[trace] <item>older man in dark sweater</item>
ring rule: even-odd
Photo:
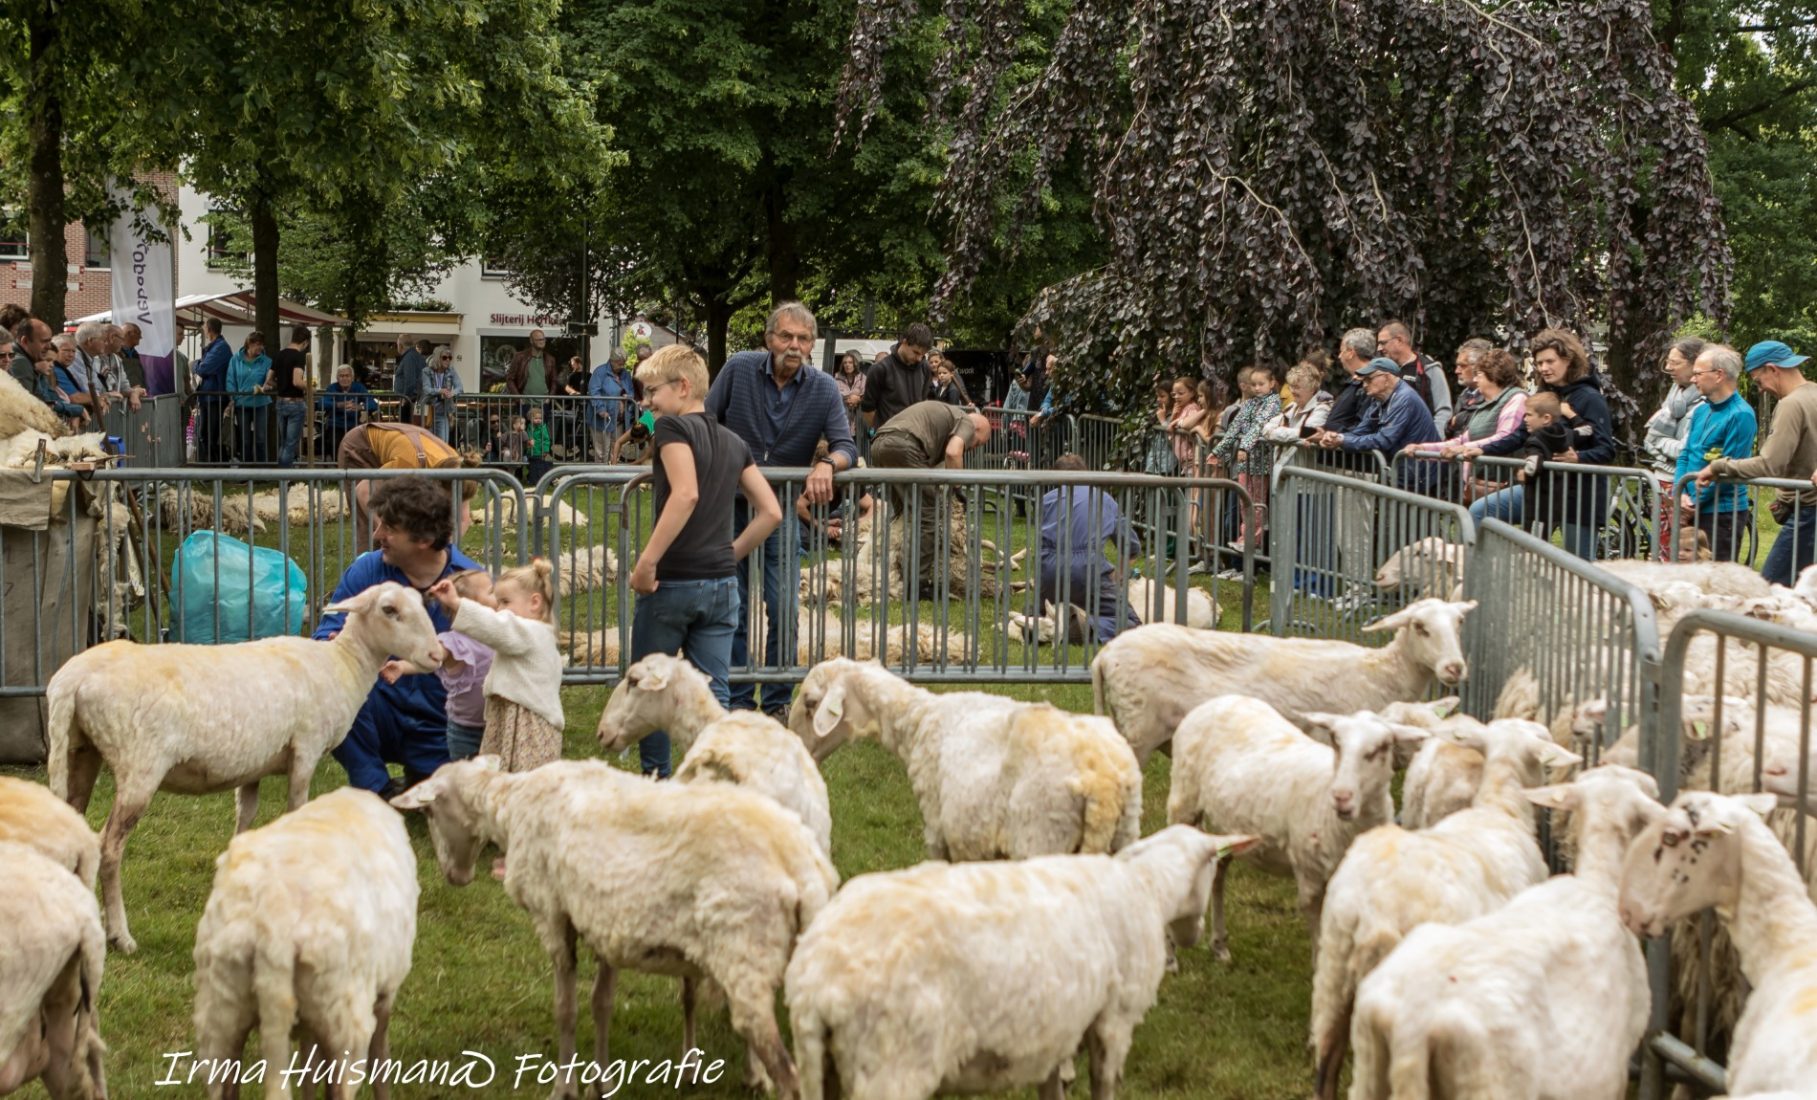
[[[804,489],[809,504],[824,504],[833,497],[833,474],[855,464],[857,451],[837,383],[830,375],[808,364],[808,355],[818,332],[814,316],[800,302],[786,302],[774,308],[765,326],[765,350],[736,353],[725,361],[706,398],[706,412],[746,442],[759,467],[811,467]],[[762,544],[763,598],[768,614],[764,663],[771,665],[790,663],[780,648],[781,623],[796,623],[798,524],[785,523]],[[752,603],[748,569],[739,569],[740,617],[730,662],[735,669],[748,664],[748,635]],[[776,714],[788,708],[793,685],[785,682],[764,682],[761,705],[766,713]],[[730,702],[732,709],[755,709],[756,689],[752,683],[734,683]],[[748,520],[742,498],[735,503],[734,527],[742,527]],[[824,437],[829,455],[816,461],[814,451]]]

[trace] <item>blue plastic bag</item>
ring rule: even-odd
[[[195,644],[220,644],[242,642],[256,638],[300,634],[307,616],[307,577],[297,564],[276,550],[250,546],[239,540],[207,529],[191,533],[180,546],[172,566],[173,640]]]

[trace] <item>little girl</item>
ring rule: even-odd
[[[541,557],[528,566],[503,571],[494,590],[496,608],[458,594],[453,577],[432,585],[428,593],[449,613],[451,629],[491,648],[495,657],[484,680],[485,728],[479,749],[482,755],[498,755],[505,771],[522,772],[561,758],[564,717],[559,693],[563,667],[551,620],[553,595],[551,563]],[[504,859],[494,862],[493,875],[503,877]]]
[[[450,630],[437,634],[447,655],[442,666],[435,670],[446,691],[446,740],[449,760],[458,760],[475,756],[481,745],[485,722],[485,698],[483,684],[491,669],[495,655],[491,648],[458,631]],[[456,595],[491,608],[498,607],[491,576],[482,570],[474,569],[454,574],[448,578]],[[380,672],[387,683],[396,683],[400,676],[425,672],[405,660],[392,659]]]

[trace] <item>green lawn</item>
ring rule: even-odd
[[[1139,1097],[1280,1098],[1305,1094],[1310,1076],[1303,1050],[1310,993],[1310,948],[1290,883],[1236,867],[1230,897],[1232,965],[1218,966],[1203,947],[1181,954],[1182,971],[1163,980],[1159,1002],[1137,1033],[1124,1095]],[[548,962],[523,915],[490,877],[458,889],[442,880],[420,818],[410,819],[423,888],[413,972],[404,986],[391,1031],[395,1058],[457,1058],[462,1050],[480,1050],[500,1065],[502,1077],[485,1090],[400,1086],[397,1096],[510,1095],[509,1070],[519,1054],[553,1055],[552,984]],[[112,1096],[155,1096],[167,1053],[192,1049],[192,936],[212,879],[214,859],[231,837],[232,796],[158,796],[131,838],[124,867],[125,894],[139,951],[131,957],[110,954],[101,1000]],[[910,865],[921,859],[919,815],[899,761],[875,745],[862,743],[835,754],[825,766],[834,812],[834,856],[842,877]],[[619,982],[613,1033],[614,1057],[659,1059],[675,1055],[681,1038],[676,982],[627,974]],[[729,1073],[717,1084],[688,1091],[701,1096],[741,1096],[742,1048],[721,1011],[705,1019],[699,1042],[709,1059],[726,1059]],[[598,756],[592,731],[605,696],[602,688],[567,689],[568,758]],[[1145,832],[1163,825],[1169,761],[1157,754],[1145,777]],[[1088,688],[1004,688],[1019,697],[1044,698],[1077,710],[1089,707]],[[283,807],[284,784],[273,778],[264,787],[260,823],[271,821]],[[111,779],[104,774],[91,807],[91,824],[101,826],[111,797]],[[339,766],[325,761],[312,789],[319,794],[345,782]],[[665,1090],[645,1085],[619,1095],[651,1095]],[[7,769],[42,782],[42,770]],[[582,995],[583,1051],[590,1032]],[[200,1089],[178,1088],[165,1095],[200,1095]],[[43,1097],[36,1083],[21,1095]]]

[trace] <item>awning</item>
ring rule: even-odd
[[[185,295],[173,303],[178,319],[198,326],[204,318],[213,317],[226,324],[241,325],[256,325],[256,310],[255,293],[250,288],[225,293]],[[281,298],[278,303],[280,323],[292,324],[344,326],[346,321],[337,315]],[[67,322],[72,326],[93,322],[111,322],[111,309]]]

